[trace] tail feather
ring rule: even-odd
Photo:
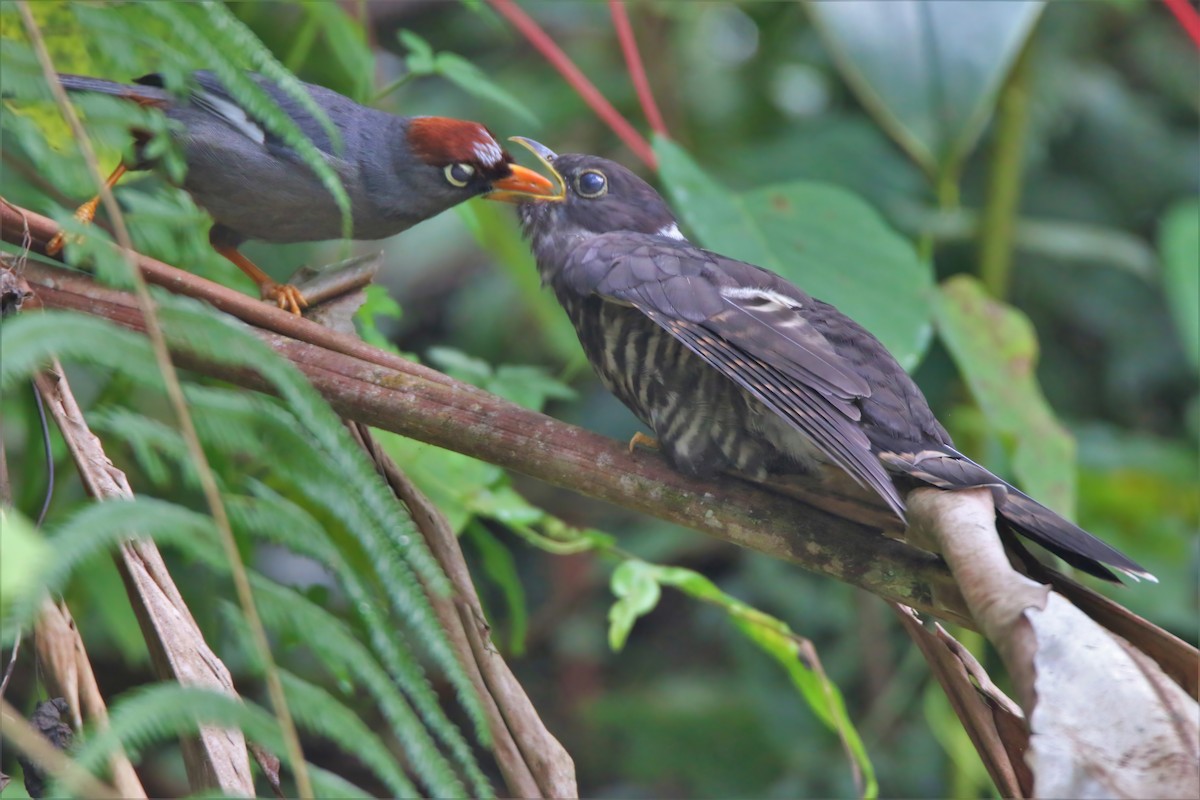
[[[950,448],[918,453],[881,453],[880,458],[891,471],[946,490],[982,487],[991,489],[999,518],[1008,528],[1040,545],[1080,570],[1105,580],[1117,581],[1108,566],[1135,579],[1156,580],[1153,575],[1122,553],[1036,501],[974,462]]]
[[[66,91],[97,93],[120,97],[136,102],[142,105],[164,107],[172,101],[172,95],[164,89],[151,85],[131,85],[94,77],[60,73],[58,77]]]

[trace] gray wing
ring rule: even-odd
[[[876,491],[903,520],[904,504],[885,469],[873,453],[870,440],[862,428],[860,401],[870,396],[871,388],[804,314],[812,299],[774,274],[745,263],[727,259],[681,241],[624,232],[593,237],[572,250],[559,278],[570,290],[634,307],[798,430],[859,483]]]

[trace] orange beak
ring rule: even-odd
[[[556,195],[558,187],[548,179],[530,169],[515,164],[511,166],[512,172],[511,176],[492,182],[493,190],[484,196],[488,199],[506,202],[516,202],[529,197],[544,197]]]

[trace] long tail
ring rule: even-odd
[[[125,98],[145,106],[165,107],[172,102],[172,95],[162,88],[152,85],[130,85],[98,78],[69,74],[59,74],[59,79],[66,90],[73,92],[87,92],[105,94]]]
[[[998,517],[1008,528],[1049,550],[1071,565],[1087,573],[1106,580],[1117,581],[1108,566],[1135,579],[1157,580],[1152,574],[1122,553],[1036,501],[982,467],[951,448],[946,447],[941,450],[916,453],[881,453],[880,458],[890,470],[942,489],[950,490],[985,486],[992,490]]]

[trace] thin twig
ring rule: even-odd
[[[22,637],[22,632],[19,628],[16,633],[10,658],[4,673],[3,678],[0,682],[0,701],[4,697],[6,690],[14,671],[20,649]]]
[[[313,792],[298,734],[289,709],[264,626],[256,608],[248,576],[222,501],[217,483],[199,440],[146,283],[138,269],[127,227],[113,193],[101,174],[93,145],[58,78],[38,25],[28,5],[28,0],[20,0],[17,5],[39,63],[59,109],[67,121],[84,157],[113,225],[115,236],[126,261],[156,360],[164,379],[164,386],[190,455],[197,468],[197,474],[205,500],[219,533],[238,597],[256,647],[263,661],[265,678],[273,709],[278,719],[294,773],[298,796],[305,798],[313,797]]]
[[[46,519],[53,497],[55,485],[55,467],[52,444],[45,408],[44,400],[36,383],[31,381],[31,388],[37,412],[46,466],[46,487],[42,504],[35,522],[35,526],[40,528]]]
[[[626,63],[631,78],[645,116],[652,129],[664,137],[670,136],[654,97],[637,45],[625,4],[622,0],[609,0],[610,11],[614,26]]]
[[[613,131],[639,159],[652,169],[657,169],[657,160],[650,144],[611,104],[543,29],[511,0],[488,0],[495,10],[507,19],[529,42],[563,77],[588,105]]]

